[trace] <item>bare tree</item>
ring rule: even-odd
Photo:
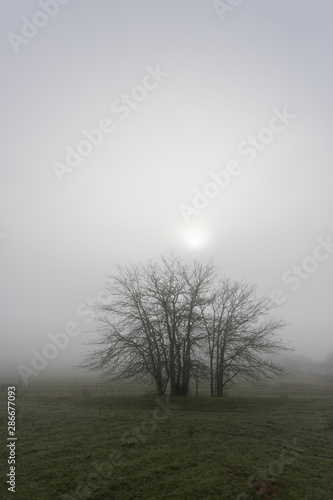
[[[101,370],[106,375],[115,378],[135,377],[144,380],[153,379],[159,394],[163,394],[170,379],[171,395],[187,395],[189,386],[194,349],[202,338],[202,329],[198,327],[201,320],[201,308],[206,304],[209,289],[213,284],[215,269],[212,263],[205,264],[195,261],[190,265],[171,254],[170,258],[162,257],[161,264],[150,262],[146,265],[119,267],[116,274],[108,278],[106,290],[110,298],[110,304],[97,306],[97,316],[100,326],[98,330],[100,336],[99,340],[91,343],[100,346],[97,351],[92,352],[81,366],[93,370]]]
[[[271,360],[270,356],[277,354],[283,350],[288,350],[281,340],[276,339],[278,332],[286,324],[281,320],[276,320],[268,315],[275,306],[269,299],[255,299],[256,288],[242,282],[234,282],[225,278],[220,280],[207,307],[202,309],[202,317],[206,334],[206,343],[209,361],[210,381],[211,396],[223,397],[224,389],[232,384],[235,380],[240,378],[254,382],[271,376],[284,374],[285,370]]]
[[[81,366],[91,370],[101,370],[104,375],[115,379],[136,378],[142,381],[153,381],[159,395],[163,395],[169,383],[172,395],[187,395],[191,378],[195,380],[197,394],[199,381],[210,380],[211,396],[222,396],[225,387],[230,385],[238,378],[256,381],[268,376],[284,374],[284,370],[266,357],[287,349],[275,336],[284,323],[267,316],[274,305],[267,299],[256,300],[255,287],[218,277],[217,270],[211,261],[206,263],[195,261],[190,264],[172,254],[167,258],[163,256],[160,263],[150,261],[145,265],[118,266],[116,273],[108,278],[105,292],[110,300],[105,304],[97,304],[96,309],[98,339],[89,343],[98,346],[97,350],[91,352]]]

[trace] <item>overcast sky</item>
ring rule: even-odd
[[[87,322],[83,302],[96,296],[116,264],[154,259],[173,250],[190,258],[213,258],[227,276],[257,284],[260,295],[273,295],[285,302],[275,310],[290,324],[281,334],[301,353],[320,359],[333,350],[332,275],[333,268],[332,227],[332,89],[333,3],[329,0],[225,1],[226,8],[209,0],[93,0],[20,0],[0,3],[2,79],[0,262],[1,274],[1,366],[15,371],[18,364],[31,366],[32,348],[41,351],[50,340],[47,334],[63,331],[67,322],[75,322],[83,330],[49,364],[45,371],[68,366],[77,361],[92,324]]]

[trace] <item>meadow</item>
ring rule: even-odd
[[[333,378],[318,376],[296,376],[287,380],[281,379],[260,386],[236,385],[223,399],[211,398],[201,387],[199,396],[169,398],[156,396],[148,389],[134,384],[70,382],[51,381],[18,388],[17,398],[16,493],[8,492],[6,482],[8,449],[6,445],[7,431],[7,392],[0,393],[0,417],[1,439],[0,456],[1,472],[0,499],[34,500],[73,499],[87,500],[174,499],[202,500],[217,499],[333,500]]]

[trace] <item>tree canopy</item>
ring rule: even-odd
[[[273,362],[271,357],[288,348],[278,337],[278,332],[285,324],[282,319],[276,320],[270,314],[275,306],[269,299],[256,297],[256,287],[226,278],[212,262],[195,261],[188,263],[182,258],[172,254],[168,257],[162,257],[160,262],[149,261],[145,264],[118,266],[115,273],[107,277],[105,292],[109,300],[95,306],[98,338],[88,343],[98,347],[89,354],[81,365],[87,369],[101,371],[103,375],[115,379],[135,378],[143,382],[153,381],[159,395],[163,395],[169,385],[171,395],[188,395],[190,379],[210,381],[211,396],[222,396],[225,388],[230,386],[239,378],[252,381],[258,381],[264,378],[284,374],[284,369]]]

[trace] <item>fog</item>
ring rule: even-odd
[[[119,264],[156,259],[173,251],[190,259],[213,259],[226,275],[258,285],[258,294],[270,296],[278,303],[275,312],[289,323],[280,335],[300,355],[320,361],[333,350],[332,279],[333,268],[331,134],[333,68],[331,62],[333,5],[328,1],[293,0],[241,2],[223,12],[222,2],[184,0],[180,2],[95,0],[21,1],[1,3],[2,115],[2,142],[0,242],[1,291],[1,372],[18,376],[18,365],[30,366],[35,351],[41,352],[53,335],[76,324],[76,334],[68,337],[68,344],[49,360],[42,374],[71,373],[72,365],[80,362],[86,340],[93,335],[94,323],[88,318],[86,302],[95,302],[108,274]]]

